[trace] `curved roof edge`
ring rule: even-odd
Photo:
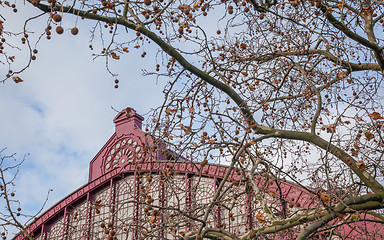
[[[228,167],[214,164],[207,164],[202,167],[199,163],[191,162],[176,162],[160,160],[156,162],[138,162],[126,165],[124,168],[117,168],[86,184],[73,192],[53,206],[40,216],[31,224],[27,228],[28,232],[36,235],[36,231],[40,229],[42,225],[47,223],[52,219],[62,214],[66,208],[70,207],[77,203],[80,200],[86,198],[87,194],[97,190],[111,180],[117,178],[121,177],[122,174],[131,173],[138,171],[142,173],[151,173],[166,172],[171,169],[174,174],[181,174],[196,175],[204,177],[223,179]],[[279,184],[285,199],[289,202],[295,204],[299,202],[302,207],[308,207],[315,203],[315,200],[313,195],[304,189],[292,183],[284,181],[279,181]],[[268,184],[269,191],[270,190],[278,189],[276,181],[272,183],[264,182],[264,176],[256,176],[256,179],[259,186],[263,184]],[[237,169],[233,169],[229,176],[229,181],[239,181],[242,177],[237,173]],[[13,240],[21,240],[25,238],[25,234],[19,234]]]

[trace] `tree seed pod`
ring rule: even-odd
[[[79,31],[77,27],[75,27],[71,29],[71,33],[74,35],[77,35]]]
[[[63,27],[59,26],[57,26],[56,29],[56,33],[58,34],[62,34],[64,31]]]
[[[229,5],[231,6],[228,6],[228,12],[229,14],[233,14],[233,6]]]
[[[151,0],[144,0],[144,4],[148,6],[151,4]]]
[[[57,14],[54,14],[52,18],[55,22],[60,22],[62,19],[61,15]]]

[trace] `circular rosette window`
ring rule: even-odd
[[[124,165],[128,164],[132,162],[136,159],[141,159],[143,156],[142,146],[136,140],[128,138],[128,139],[119,140],[115,145],[111,147],[108,153],[107,157],[105,161],[105,170],[109,170],[115,168],[120,165]]]

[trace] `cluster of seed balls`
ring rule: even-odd
[[[53,14],[52,18],[53,20],[54,21],[58,23],[61,22],[62,18],[62,16],[58,14]],[[59,34],[63,34],[64,30],[62,26],[61,27],[60,25],[56,27],[56,33]],[[77,27],[75,27],[71,29],[71,33],[74,35],[77,35],[79,31]],[[50,32],[51,26],[48,26],[46,31],[47,35],[47,38],[50,39]],[[114,80],[115,84],[114,88],[118,88],[118,86],[119,80],[117,79]]]
[[[53,14],[52,19],[56,22],[58,23],[61,22],[62,18],[61,15],[57,14]],[[59,25],[59,26],[56,27],[56,33],[58,34],[62,34],[64,31],[63,27]],[[77,27],[73,27],[71,30],[71,32],[73,35],[77,35],[79,31]],[[47,37],[49,36],[48,31],[50,30],[50,26],[48,26],[47,31],[46,30],[48,36]]]

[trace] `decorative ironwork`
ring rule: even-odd
[[[120,165],[121,166],[131,163],[135,160],[138,159],[142,159],[143,155],[143,147],[138,141],[138,140],[131,138],[123,138],[112,145],[108,151],[108,154],[105,160],[104,167],[106,172],[117,167]]]
[[[49,227],[45,234],[46,235],[46,239],[53,240],[59,240],[63,238],[64,229],[66,225],[65,222],[65,218],[60,218],[49,226]]]
[[[135,226],[135,218],[134,214],[135,204],[137,207],[137,202],[135,196],[136,187],[135,182],[134,176],[130,175],[122,179],[116,183],[116,189],[114,217],[115,221],[114,228],[116,232],[116,237],[119,239],[133,239],[133,235]]]
[[[78,240],[83,239],[86,237],[88,228],[88,222],[87,222],[90,212],[89,214],[88,207],[88,203],[85,198],[85,201],[82,202],[76,206],[70,208],[69,219],[67,229],[67,235],[71,237],[69,238],[73,240]]]

